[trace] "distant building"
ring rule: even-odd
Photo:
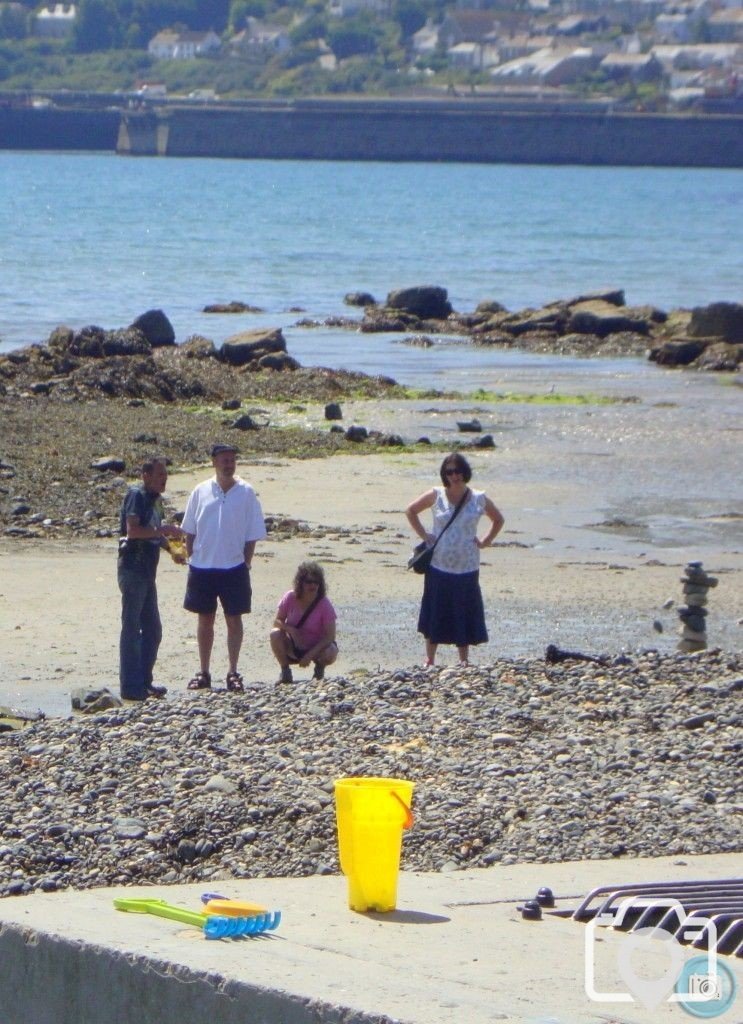
[[[284,27],[263,22],[251,16],[246,19],[246,28],[232,37],[229,43],[230,51],[246,54],[280,54],[289,52],[292,48],[291,40],[287,31]]]
[[[707,26],[710,42],[734,42],[743,43],[743,8],[735,9],[722,9],[711,14],[707,21]]]
[[[662,80],[664,74],[663,64],[650,53],[644,54],[610,53],[601,60],[599,67],[608,77],[618,81],[647,82]]]
[[[76,6],[72,4],[57,3],[42,8],[36,13],[34,23],[34,35],[49,38],[65,38],[70,35],[73,29],[76,16]]]
[[[723,68],[733,68],[743,60],[743,54],[739,45],[721,43],[713,44],[670,45],[654,45],[650,51],[663,65],[667,72],[676,71],[705,70],[716,66]]]
[[[574,47],[572,48],[545,48],[529,55],[510,61],[495,68],[490,73],[492,81],[497,84],[561,86],[573,83],[597,67],[601,59],[590,47]]]
[[[688,11],[684,13],[660,13],[654,22],[655,37],[658,42],[669,43],[690,43],[694,41],[695,31],[701,19],[692,12]]]
[[[438,46],[439,27],[437,26],[429,19],[424,26],[412,35],[411,40],[411,50],[414,55],[419,56],[426,56],[434,53]]]
[[[135,85],[134,90],[137,94],[146,97],[161,99],[167,97],[167,89],[165,84],[160,82],[156,82],[138,81]]]
[[[471,9],[451,10],[444,19],[439,30],[438,37],[439,44],[447,50],[461,43],[474,43],[483,44],[496,41],[500,26],[491,12]]]
[[[221,47],[220,37],[214,32],[210,30],[206,32],[177,31],[173,29],[166,29],[156,34],[150,41],[148,45],[148,53],[157,59],[170,60],[189,59],[215,52]]]
[[[498,40],[498,46],[501,62],[506,62],[535,53],[540,50],[551,47],[555,41],[552,36],[530,36],[524,33],[518,33],[507,37],[501,35]]]
[[[391,8],[391,0],[330,0],[327,8],[328,14],[332,17],[340,18],[351,17],[363,11],[381,15],[387,15]]]

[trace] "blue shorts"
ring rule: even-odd
[[[240,615],[250,613],[252,593],[249,571],[245,563],[229,569],[204,569],[190,566],[184,603],[184,609],[196,613],[213,614],[217,609],[217,601],[219,600],[226,615]]]

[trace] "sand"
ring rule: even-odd
[[[740,391],[705,377],[676,374],[631,380],[601,379],[605,394],[632,393],[636,402],[558,406],[445,401],[346,403],[344,420],[412,436],[455,437],[457,418],[476,413],[496,439],[496,449],[472,452],[473,486],[484,489],[505,514],[506,525],[495,547],[483,553],[481,578],[491,641],[473,651],[473,661],[486,662],[496,656],[542,656],[547,643],[592,653],[654,647],[666,651],[676,649],[678,618],[664,602],[681,600],[680,569],[696,558],[721,581],[709,597],[709,645],[738,650],[743,632],[743,546],[739,486],[739,426],[735,417]],[[422,661],[422,642],[415,629],[422,579],[404,569],[414,539],[402,511],[410,499],[437,483],[441,452],[337,457],[303,461],[263,459],[240,464],[239,472],[257,488],[266,514],[299,518],[312,532],[258,544],[253,570],[254,610],[247,620],[241,668],[245,677],[272,686],[278,674],[266,640],[278,601],[290,584],[297,564],[308,557],[323,563],[339,618],[337,674],[403,667]],[[120,602],[116,581],[116,545],[114,540],[57,542],[0,540],[0,705],[67,715],[72,688],[105,685],[118,692],[118,622]],[[182,609],[186,570],[164,557],[158,577],[164,633],[156,681],[179,693],[198,666],[194,617]],[[171,474],[167,490],[176,507],[183,508],[189,489],[210,474],[207,463],[195,471]],[[216,684],[226,673],[224,626],[219,621],[212,669]],[[441,648],[443,665],[456,662],[454,648]]]

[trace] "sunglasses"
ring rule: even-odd
[[[317,579],[313,578],[305,578],[302,582],[307,585],[314,586],[319,586],[321,582]]]
[[[448,469],[444,471],[444,476],[459,475],[463,475],[463,471],[460,469]]]

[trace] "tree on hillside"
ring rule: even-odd
[[[0,3],[0,39],[21,39],[26,37],[29,33],[29,16],[28,12],[14,8],[8,3]]]
[[[425,25],[427,18],[426,10],[423,4],[417,0],[394,0],[392,8],[392,16],[400,26],[403,37],[408,38]]]
[[[316,13],[306,18],[291,28],[289,35],[292,42],[295,46],[308,41],[316,40],[325,38],[327,27],[327,20],[324,15]]]
[[[357,55],[372,54],[376,50],[379,32],[379,28],[366,17],[358,16],[328,23],[327,42],[337,59],[342,59]]]
[[[228,23],[230,11],[230,0],[196,0],[194,13],[192,18],[188,23],[191,28],[196,31],[206,31],[211,29],[220,34],[226,29]]]
[[[72,35],[72,45],[74,50],[81,53],[86,53],[110,49],[120,43],[121,26],[118,12],[112,0],[79,0]]]

